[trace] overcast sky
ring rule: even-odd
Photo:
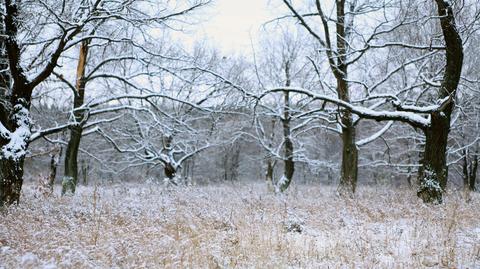
[[[215,0],[213,5],[207,7],[206,15],[204,21],[193,27],[188,38],[192,41],[198,40],[207,39],[210,44],[217,47],[226,53],[243,53],[251,50],[251,40],[258,41],[258,33],[263,24],[276,16],[275,14],[279,14],[278,8],[278,4],[270,3],[276,1],[268,0]]]

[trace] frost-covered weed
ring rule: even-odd
[[[165,187],[160,184],[127,184],[90,187],[79,186],[74,197],[61,197],[57,188],[53,196],[35,195],[35,185],[25,185],[21,204],[0,214],[0,268],[301,268],[476,268],[480,266],[480,196],[473,193],[469,204],[457,193],[446,194],[444,205],[425,206],[411,190],[360,188],[354,199],[335,196],[335,188],[320,186],[293,186],[286,194],[278,195],[268,192],[263,184],[199,186],[193,187]],[[285,229],[289,223],[292,229]]]

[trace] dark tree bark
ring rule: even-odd
[[[476,191],[476,176],[478,168],[478,151],[474,154],[470,154],[470,153],[467,148],[462,152],[463,154],[463,164],[462,166],[463,170],[463,174],[464,188],[467,190],[472,191]]]
[[[464,189],[468,189],[470,180],[469,178],[470,174],[469,167],[468,150],[466,149],[465,149],[462,151],[463,157],[463,162],[462,166],[463,178]]]
[[[27,149],[31,126],[28,113],[30,106],[31,95],[33,87],[28,81],[20,64],[20,49],[16,41],[18,30],[18,8],[16,3],[13,3],[9,0],[5,0],[5,9],[6,13],[3,17],[2,25],[6,38],[2,40],[6,49],[6,55],[8,59],[8,70],[13,82],[9,96],[2,97],[2,109],[1,124],[11,133],[7,136],[1,136],[0,141],[1,154],[0,159],[0,205],[9,205],[19,201],[23,179],[23,167],[25,155],[24,151]],[[22,139],[18,141],[12,141],[12,136]],[[3,87],[8,89],[10,85],[4,84]],[[7,82],[4,77],[3,82]]]
[[[223,160],[224,180],[227,181],[234,181],[238,180],[240,163],[240,159],[241,147],[239,143],[235,142],[226,147],[224,156]]]
[[[1,17],[4,37],[2,46],[6,47],[6,53],[8,60],[8,69],[12,84],[9,88],[8,96],[2,97],[1,114],[0,118],[2,127],[0,138],[0,205],[8,205],[19,201],[21,189],[23,181],[23,166],[26,152],[29,142],[31,124],[29,114],[31,98],[33,89],[50,76],[56,66],[59,59],[67,44],[70,40],[81,32],[83,25],[79,25],[69,32],[65,31],[58,39],[55,48],[50,55],[49,58],[44,60],[45,65],[35,77],[29,80],[26,75],[21,63],[21,49],[18,43],[18,28],[21,24],[18,13],[18,6],[22,1],[5,0],[3,3],[5,13]]]
[[[18,203],[20,197],[21,189],[23,182],[23,164],[24,160],[23,158],[20,160],[4,159],[0,160],[0,198],[3,205],[10,205],[14,203]]]
[[[174,157],[171,152],[172,150],[173,135],[168,135],[164,137],[163,144],[163,154],[169,156],[170,160],[165,160],[163,164],[164,166],[164,173],[168,180],[168,183],[171,183],[175,185],[178,185],[175,179],[175,178],[177,174],[178,166],[177,166],[173,163],[172,162]]]
[[[164,165],[164,170],[165,176],[171,181],[169,182],[175,183],[174,180],[175,177],[177,172],[175,168],[171,163],[168,163]]]
[[[358,172],[358,150],[356,144],[356,130],[351,120],[351,116],[349,115],[342,118],[342,143],[343,141],[342,153],[341,174],[339,191],[345,194],[351,194],[355,192],[356,188]]]
[[[270,153],[266,156],[266,179],[267,187],[269,191],[274,191],[274,182],[273,182],[275,162],[274,158],[272,157]],[[271,120],[271,125],[269,141],[269,145],[268,145],[270,149],[273,148],[273,144],[275,137],[275,131],[276,119],[273,117]]]
[[[267,158],[266,165],[267,163],[266,172],[266,182],[269,187],[274,184],[273,183],[274,165],[272,158],[268,157]]]
[[[279,181],[279,185],[278,187],[281,192],[283,192],[288,188],[292,181],[295,169],[294,154],[294,150],[293,143],[291,139],[291,135],[290,124],[291,119],[289,109],[289,103],[290,105],[289,96],[289,92],[285,90],[284,95],[284,118],[282,119],[284,142],[284,171],[282,179]]]
[[[431,126],[424,130],[426,141],[424,151],[422,155],[421,164],[419,171],[419,182],[420,186],[418,194],[425,202],[430,202],[441,203],[442,199],[442,193],[446,187],[448,175],[448,169],[447,165],[446,154],[449,130],[450,130],[450,118],[445,115],[439,115],[439,113],[432,114],[432,121]]]
[[[230,166],[231,166],[230,176],[230,180],[235,181],[237,181],[239,178],[240,158],[240,156],[241,148],[239,144],[235,143],[233,150],[233,152],[231,158]]]
[[[78,181],[78,162],[77,158],[83,129],[79,126],[71,126],[70,129],[70,138],[68,142],[65,156],[64,171],[64,177],[62,183],[62,194],[67,194],[65,193],[69,192],[74,195]]]
[[[83,183],[85,186],[88,185],[88,175],[90,168],[90,167],[89,163],[85,160],[82,161],[82,165],[81,172],[82,170]]]
[[[282,193],[288,188],[292,181],[295,169],[294,156],[294,148],[293,143],[291,137],[291,127],[290,98],[289,91],[284,91],[284,100],[283,117],[281,120],[283,129],[284,147],[284,171],[283,176],[278,183],[278,188]],[[291,87],[290,64],[288,60],[285,65],[286,87]]]
[[[53,192],[54,185],[56,177],[58,164],[62,154],[63,148],[59,146],[58,150],[54,150],[50,157],[51,158],[50,163],[50,173],[48,179],[48,185],[51,191]]]
[[[347,43],[348,37],[346,31],[347,26],[345,19],[345,0],[340,0],[336,1],[336,21],[335,25],[336,47],[334,47],[330,38],[330,28],[328,24],[329,18],[324,13],[322,9],[320,0],[315,1],[318,14],[322,21],[324,38],[321,38],[308,24],[302,16],[295,10],[290,1],[284,0],[284,2],[300,23],[319,43],[325,50],[326,54],[331,70],[337,81],[336,91],[339,99],[348,103],[350,100],[349,85],[347,80],[348,76],[347,49]],[[341,136],[342,142],[342,153],[341,176],[339,189],[341,193],[353,193],[356,187],[358,172],[358,150],[355,143],[356,137],[355,125],[353,124],[352,113],[346,109],[341,109],[340,114],[340,122],[342,125],[342,132]]]
[[[469,178],[469,190],[472,191],[476,191],[476,179],[478,168],[478,150],[474,156],[473,155],[473,160],[471,164],[471,168]]]
[[[347,193],[354,193],[356,188],[358,172],[358,150],[356,144],[356,131],[350,111],[345,110],[340,112],[340,116],[342,127],[342,161],[341,168],[340,191]],[[348,68],[346,56],[346,51],[347,47],[346,40],[347,38],[345,30],[345,0],[341,0],[337,2],[336,8],[337,16],[336,31],[337,37],[338,61],[335,69],[333,69],[337,82],[337,91],[339,99],[350,103],[350,97],[349,88],[347,80]]]
[[[431,124],[424,131],[426,139],[423,157],[419,171],[419,185],[418,195],[424,202],[433,203],[442,203],[442,194],[445,190],[448,176],[448,169],[446,157],[447,153],[448,136],[450,131],[451,116],[454,106],[453,102],[460,79],[463,62],[463,43],[456,26],[454,14],[452,8],[449,3],[443,0],[435,0],[437,5],[439,18],[446,47],[446,64],[445,71],[439,92],[439,99],[449,98],[450,102],[448,102],[438,111],[431,113]]]
[[[65,167],[64,176],[62,184],[62,194],[69,192],[73,194],[75,191],[78,181],[78,154],[82,136],[85,112],[83,111],[76,110],[84,104],[84,100],[86,81],[85,75],[88,57],[89,45],[88,40],[81,43],[77,68],[76,81],[74,94],[73,111],[74,120],[76,124],[70,127],[70,138],[68,142],[65,157]]]
[[[2,122],[6,122],[6,115],[8,115],[5,110],[7,110],[5,106],[8,106],[8,103],[6,99],[9,93],[10,89],[11,79],[10,72],[8,71],[9,67],[8,62],[8,58],[6,44],[6,38],[4,34],[3,36],[4,30],[4,24],[3,20],[0,20],[0,32],[3,35],[0,35],[0,71],[0,87],[0,117],[3,117],[0,119]]]
[[[346,56],[347,41],[345,15],[345,0],[336,0],[336,39],[337,43],[336,50],[331,45],[328,22],[329,18],[323,14],[319,0],[315,1],[319,16],[322,20],[325,41],[311,28],[302,16],[293,7],[290,1],[284,0],[285,4],[304,27],[325,49],[330,66],[337,80],[337,89],[338,97],[342,102],[336,102],[323,97],[318,99],[332,102],[340,106],[340,115],[342,126],[343,150],[341,187],[346,186],[354,192],[357,179],[358,155],[356,147],[353,143],[355,136],[355,130],[352,122],[351,111],[366,119],[373,119],[378,121],[389,120],[394,120],[407,123],[416,128],[423,129],[426,139],[425,148],[421,158],[421,167],[419,171],[419,188],[417,194],[425,202],[442,203],[442,194],[446,186],[448,175],[448,170],[446,158],[446,151],[450,129],[451,119],[457,87],[459,83],[463,62],[463,44],[455,23],[455,17],[449,1],[441,0],[435,0],[438,10],[438,14],[445,43],[446,59],[446,65],[444,74],[438,94],[439,100],[445,101],[441,106],[433,112],[429,112],[431,122],[427,125],[415,120],[406,118],[400,115],[375,115],[354,109],[349,104],[349,93],[347,77],[348,67]],[[424,111],[405,109],[413,113],[425,114]],[[397,110],[406,110],[398,105]]]

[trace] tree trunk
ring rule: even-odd
[[[16,100],[10,108],[7,98],[1,100],[8,105],[2,107],[1,125],[9,131],[8,137],[0,136],[0,206],[5,205],[10,205],[14,203],[18,203],[23,182],[23,168],[25,156],[30,136],[30,131],[31,125],[29,115],[29,99],[19,98],[14,96],[11,100]],[[22,89],[22,86],[16,86]],[[17,139],[12,139],[14,137]]]
[[[301,23],[319,42],[322,47],[324,47],[330,68],[337,81],[336,89],[338,98],[346,103],[350,103],[350,98],[348,80],[348,67],[349,65],[347,55],[351,54],[347,51],[349,38],[346,29],[353,26],[346,20],[345,11],[346,0],[339,0],[335,1],[336,15],[335,28],[335,32],[330,34],[332,29],[329,25],[330,18],[323,11],[321,5],[321,1],[316,1],[316,7],[323,26],[324,39],[317,35],[308,25],[302,17],[292,6],[291,1],[284,0],[283,1]],[[358,161],[358,150],[355,143],[355,128],[351,113],[343,109],[339,109],[340,121],[344,133],[341,135],[343,144],[342,154],[341,177],[339,189],[341,193],[347,192],[352,193],[355,191],[357,181]],[[331,37],[335,35],[336,43],[334,47]]]
[[[226,149],[223,158],[223,175],[224,181],[228,181],[229,177],[228,169],[229,165],[229,153],[228,149]]]
[[[342,140],[342,152],[341,175],[339,189],[340,194],[352,195],[355,192],[356,188],[358,173],[358,150],[356,144],[356,130],[353,121],[351,112],[347,110],[340,111],[340,119],[342,127],[342,132],[341,136]],[[348,83],[343,76],[344,75],[339,74],[337,79],[338,95],[341,100],[348,102],[350,101],[349,94]],[[347,71],[346,67],[343,67],[343,72],[345,75]]]
[[[450,116],[444,113],[432,113],[431,122],[431,126],[425,130],[425,135],[426,139],[425,144],[425,148],[423,153],[423,157],[419,171],[419,186],[418,195],[424,202],[431,203],[442,203],[442,194],[446,188],[448,175],[447,158],[446,160],[448,136],[450,129]]]
[[[354,126],[351,111],[340,111],[340,116],[342,127],[342,153],[341,176],[339,189],[341,194],[352,194],[355,192],[356,188],[358,172],[358,150],[356,144],[356,131]],[[337,19],[336,27],[338,56],[337,64],[337,68],[334,68],[334,74],[337,80],[337,91],[339,99],[348,102],[350,102],[349,86],[347,80],[348,72],[348,68],[346,55],[347,51],[347,37],[345,29],[345,0],[339,0],[336,5]]]
[[[58,151],[58,153],[56,149],[51,155],[50,168],[50,172],[48,180],[48,185],[51,191],[53,192],[54,185],[57,172],[58,163],[60,158],[62,154],[62,147],[59,147]]]
[[[82,170],[83,183],[86,187],[88,184],[88,177],[89,167],[90,167],[86,160],[83,160],[82,162],[82,166],[81,170]]]
[[[166,183],[170,184],[171,183],[175,185],[178,185],[175,179],[177,172],[178,167],[179,166],[175,165],[173,150],[172,152],[173,146],[172,147],[173,139],[173,135],[167,135],[163,137],[163,148],[162,153],[169,157],[168,158],[168,159],[164,161],[164,173],[166,177],[165,182]]]
[[[78,162],[77,158],[82,135],[85,113],[81,111],[74,110],[80,107],[84,104],[85,85],[86,86],[85,72],[87,63],[89,41],[88,40],[81,43],[77,68],[76,80],[73,107],[73,113],[75,125],[70,128],[70,139],[67,146],[65,158],[65,171],[62,183],[62,196],[68,192],[74,195],[78,179]]]
[[[279,182],[279,189],[282,193],[288,188],[293,178],[294,173],[295,169],[295,165],[293,155],[293,144],[290,135],[291,135],[290,130],[290,115],[289,117],[282,120],[283,125],[284,139],[284,148],[285,152],[284,161],[284,172],[282,177]],[[285,92],[285,99],[288,100],[288,92]]]
[[[230,168],[231,166],[230,175],[230,180],[233,181],[237,181],[239,176],[240,160],[240,155],[241,149],[239,144],[235,143],[232,146],[231,150],[233,151],[230,160]]]
[[[463,152],[463,175],[464,189],[470,191],[476,191],[476,177],[478,166],[478,152],[477,152],[471,156],[470,157],[470,153],[466,148]]]
[[[67,37],[65,36],[61,38],[55,51],[45,60],[46,64],[40,73],[31,80],[27,79],[26,73],[21,62],[22,50],[18,42],[18,29],[22,23],[19,17],[18,6],[20,1],[5,0],[3,3],[4,7],[1,18],[2,30],[0,42],[2,43],[0,47],[6,46],[6,55],[0,55],[8,59],[8,75],[14,83],[8,87],[1,85],[4,88],[11,90],[7,97],[2,97],[0,108],[1,133],[0,138],[0,205],[8,205],[19,201],[19,197],[23,180],[23,164],[31,133],[30,132],[31,125],[29,115],[32,93],[33,89],[42,82],[47,79],[57,65],[60,56],[68,41],[81,32],[81,27],[79,27]],[[5,81],[4,77],[0,81]]]
[[[342,124],[344,125],[342,129],[342,141],[343,145],[342,152],[341,175],[340,184],[339,189],[342,194],[353,194],[356,189],[358,169],[358,150],[355,141],[356,135],[356,131],[350,120],[351,116],[350,115],[346,115]]]
[[[266,161],[266,176],[267,190],[272,192],[275,191],[273,177],[274,177],[274,173],[275,161],[269,152],[268,154],[267,152]],[[273,148],[273,144],[275,136],[275,128],[276,120],[274,116],[271,121],[271,127],[268,147],[271,149]]]
[[[478,167],[478,151],[473,157],[473,159],[470,172],[469,183],[469,190],[472,191],[476,191],[476,179]]]
[[[278,183],[278,188],[282,193],[288,188],[292,180],[294,173],[295,168],[294,157],[294,148],[293,143],[291,137],[291,127],[290,100],[289,91],[284,91],[284,100],[283,117],[281,120],[283,129],[284,145],[284,172],[282,177]],[[287,61],[285,67],[286,82],[285,87],[291,87],[290,67],[290,63],[291,62]]]
[[[65,164],[64,177],[62,183],[62,195],[68,192],[74,195],[78,180],[78,162],[77,158],[82,135],[82,130],[83,130],[81,126],[73,126],[70,130],[70,138],[67,147],[65,157]]]
[[[173,179],[174,178],[176,174],[176,170],[175,169],[171,164],[166,164],[164,170],[165,174],[169,179]]]
[[[175,185],[178,185],[176,181],[175,182],[175,177],[177,172],[175,167],[170,163],[166,163],[168,164],[165,164],[164,169],[165,176],[167,177],[169,183],[171,183]]]
[[[2,128],[8,129],[8,135],[5,137],[4,135],[0,135],[0,206],[5,205],[10,205],[14,203],[18,203],[23,182],[23,169],[24,161],[29,142],[31,125],[29,114],[29,103],[25,103],[25,99],[17,98],[16,103],[10,111],[7,122],[1,122]]]
[[[240,162],[240,156],[241,148],[239,144],[238,143],[234,143],[225,148],[225,152],[223,161],[224,179],[226,181],[238,181]]]
[[[267,188],[269,191],[273,191],[274,190],[273,185],[273,180],[274,166],[273,161],[271,157],[267,157],[266,164],[267,162],[266,173],[266,178]]]
[[[0,33],[2,33],[2,36],[0,36],[0,106],[5,106],[5,97],[8,96],[10,90],[11,78],[9,71],[8,73],[9,68],[8,61],[8,57],[6,54],[5,37],[3,37],[4,31],[3,32],[4,26],[3,20],[0,20]],[[1,111],[3,112],[3,108],[2,110]]]
[[[446,66],[438,96],[442,100],[446,98],[449,101],[444,104],[437,111],[430,113],[431,123],[424,131],[426,138],[425,148],[419,171],[419,189],[417,193],[422,200],[427,203],[442,203],[442,194],[445,190],[447,183],[448,174],[447,157],[447,149],[448,137],[450,130],[451,115],[454,107],[453,101],[456,95],[457,88],[459,83],[463,64],[463,43],[456,27],[455,19],[453,11],[449,1],[441,0],[435,0],[437,5],[440,22],[446,46]]]
[[[23,170],[24,156],[20,159],[16,160],[10,159],[0,158],[0,206],[6,205],[10,205],[19,202],[20,195],[23,182]]]
[[[466,190],[469,189],[470,181],[470,177],[469,179],[470,173],[469,168],[468,149],[464,149],[462,152],[463,156],[463,162],[462,166],[463,178],[464,189]]]

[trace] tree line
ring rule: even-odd
[[[264,24],[261,41],[253,47],[253,53],[240,56],[224,56],[216,49],[200,43],[188,49],[173,41],[174,32],[201,18],[201,11],[210,8],[210,0],[181,1],[47,0],[30,1],[4,0],[1,7],[0,138],[0,202],[9,205],[19,201],[23,180],[25,158],[45,145],[50,147],[52,172],[57,168],[59,155],[63,154],[62,193],[74,193],[79,180],[79,155],[83,154],[100,163],[105,170],[114,165],[117,172],[148,167],[154,170],[161,166],[167,182],[177,185],[194,160],[225,148],[223,163],[225,179],[238,176],[239,163],[248,146],[254,144],[260,153],[261,168],[268,185],[277,192],[286,191],[299,169],[313,171],[320,167],[331,177],[338,166],[339,192],[345,196],[355,193],[361,167],[391,167],[408,175],[409,181],[415,181],[417,194],[425,203],[442,203],[452,166],[462,176],[464,185],[473,191],[478,170],[480,109],[478,65],[476,67],[480,5],[475,1],[423,1],[396,0],[386,1],[346,0],[327,2],[281,0],[284,15]],[[340,148],[338,164],[327,161],[330,156],[318,156],[322,150],[338,144]],[[57,114],[40,113],[44,107],[59,109]],[[85,140],[94,141],[94,149],[85,150]]]

